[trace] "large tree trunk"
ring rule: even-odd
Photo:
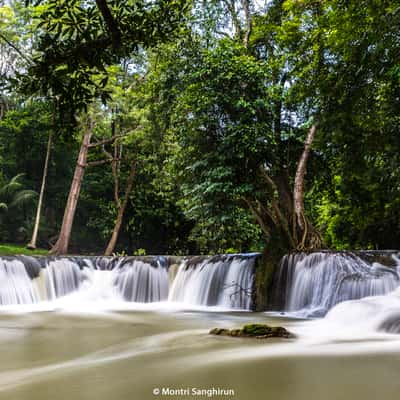
[[[307,171],[307,164],[310,154],[312,144],[314,140],[317,127],[314,123],[309,130],[304,144],[304,148],[298,163],[294,184],[293,197],[294,216],[293,221],[293,234],[297,243],[297,250],[309,249],[322,247],[322,239],[320,235],[312,225],[307,218],[304,211],[305,176]]]
[[[133,182],[135,175],[136,171],[136,167],[135,163],[132,163],[130,171],[127,182],[127,184],[123,200],[121,204],[119,204],[118,193],[115,193],[118,212],[117,213],[117,217],[113,232],[110,240],[105,251],[104,255],[107,256],[111,255],[114,251],[118,238],[123,219],[124,214],[128,203],[129,197],[133,187]],[[116,188],[118,187],[116,180]]]
[[[36,214],[34,227],[32,237],[30,241],[27,245],[27,249],[35,249],[37,240],[38,233],[40,222],[41,212],[46,183],[47,176],[48,172],[48,167],[50,156],[52,144],[52,130],[49,134],[46,153],[45,162],[44,166],[41,186]]]
[[[304,144],[304,148],[298,164],[296,173],[295,177],[293,197],[294,209],[297,223],[301,230],[305,229],[304,202],[304,185],[305,177],[307,169],[307,163],[310,155],[311,147],[315,137],[316,125],[314,124],[309,130]]]
[[[94,126],[94,123],[91,117],[89,117],[88,125],[84,134],[73,178],[65,210],[62,224],[58,239],[56,243],[51,250],[50,254],[58,255],[67,253],[75,214],[86,166],[87,155]]]

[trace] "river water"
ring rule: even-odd
[[[277,312],[255,313],[249,312],[255,255],[239,255],[189,259],[168,268],[164,258],[156,257],[145,259],[121,258],[0,258],[0,400],[153,400],[157,399],[302,400],[393,400],[399,398],[400,340],[400,264],[398,255],[388,254],[394,265],[390,267],[375,262],[365,261],[365,256],[321,253],[288,258],[281,269],[276,286],[281,302]],[[248,323],[262,323],[285,327],[295,335],[295,339],[271,339],[263,340],[212,336],[207,333],[213,328],[239,328]]]
[[[240,400],[277,399],[282,400],[397,399],[400,388],[398,373],[400,365],[400,341],[397,335],[372,331],[364,335],[334,328],[324,320],[305,321],[270,315],[265,313],[236,312],[196,308],[191,310],[177,304],[155,303],[148,305],[132,304],[101,311],[101,304],[95,309],[82,305],[70,308],[47,303],[23,307],[3,308],[0,317],[0,398],[10,400],[36,400],[51,399],[64,400],[187,399],[235,399]],[[239,327],[250,321],[284,326],[296,334],[298,338],[287,340],[279,339],[259,340],[210,336],[207,332],[214,327]],[[179,394],[188,391],[191,395]],[[214,394],[219,390],[221,395]]]

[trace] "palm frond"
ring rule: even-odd
[[[14,176],[7,184],[3,185],[0,189],[0,197],[4,200],[11,197],[14,193],[22,188],[22,184],[20,181],[24,176],[26,174],[21,173]]]
[[[9,208],[18,207],[20,207],[30,202],[37,197],[37,192],[36,192],[32,190],[22,190],[15,193],[9,206]]]

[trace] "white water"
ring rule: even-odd
[[[133,266],[128,264],[122,266],[119,270],[115,270],[115,284],[121,294],[126,301],[143,303],[152,302],[159,302],[167,299],[168,295],[168,274],[167,269],[158,264],[156,269],[141,261],[135,261]]]
[[[206,259],[196,264],[190,264],[190,261],[184,261],[180,266],[171,288],[169,296],[169,301],[181,302],[191,304],[213,306],[217,305],[229,308],[235,308],[250,309],[251,301],[251,295],[253,283],[253,273],[254,259],[250,258],[239,258],[234,256],[229,258],[215,261]]]
[[[130,308],[129,304],[146,303],[160,304],[167,301],[169,295],[168,305],[161,306],[161,308],[180,309],[190,306],[214,306],[225,308],[249,309],[251,304],[251,290],[253,275],[254,256],[226,256],[222,257],[205,258],[197,263],[188,264],[186,260],[181,263],[177,274],[170,285],[168,271],[164,258],[156,257],[146,260],[126,257],[116,258],[47,258],[41,258],[42,268],[37,260],[16,259],[0,259],[0,305],[4,306],[42,304],[38,307],[28,309],[51,309],[55,307],[90,308],[88,303],[92,303],[95,309],[102,307],[106,309],[115,308],[121,309]],[[147,309],[152,307],[136,306]]]
[[[398,287],[400,283],[400,267],[387,267],[376,262],[370,264],[355,254],[329,253],[314,253],[310,254],[295,254],[286,256],[282,261],[280,275],[277,286],[283,300],[280,308],[300,317],[316,317],[325,315],[329,310],[337,304],[347,300],[361,299],[365,297],[383,295],[389,293]],[[397,262],[397,257],[392,259]]]
[[[45,269],[41,272],[45,274],[46,278],[46,287],[47,299],[55,299],[66,295],[79,289],[82,283],[85,278],[85,274],[81,270],[77,264],[67,259],[62,258],[52,261],[50,261]]]
[[[37,286],[33,283],[28,274],[23,263],[16,259],[10,260],[0,259],[0,305],[23,304],[30,304],[38,302],[40,300],[39,293]]]

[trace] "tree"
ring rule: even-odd
[[[29,54],[29,43],[32,36],[30,29],[31,9],[23,7],[17,2],[7,2],[7,5],[0,5],[0,87],[1,91],[0,98],[0,121],[4,118],[7,111],[13,108],[16,94],[11,88],[10,83],[20,71],[24,69],[30,61]]]
[[[99,251],[109,241],[107,252],[144,248],[149,251],[210,252],[276,249],[277,257],[286,251],[318,248],[323,244],[338,248],[364,247],[375,248],[398,245],[400,191],[399,158],[399,73],[398,60],[400,11],[397,2],[362,1],[358,2],[278,0],[263,2],[247,0],[175,1],[99,1],[93,2],[44,0],[26,10],[17,2],[1,8],[0,34],[2,85],[0,104],[0,164],[6,181],[21,172],[26,172],[24,183],[39,191],[43,178],[42,172],[50,130],[55,132],[39,241],[54,241],[55,223],[66,211],[60,207],[75,169],[77,175],[70,192],[81,195],[79,208],[74,200],[68,202],[67,228],[62,230],[63,247],[71,239],[73,250]],[[17,218],[16,225],[29,223],[31,214],[28,208],[21,215],[12,209],[5,218],[4,230],[15,237],[11,219]],[[59,113],[52,124],[49,100],[59,98]],[[19,75],[22,90],[35,97],[22,96],[12,84]],[[91,116],[95,124],[89,142],[86,137]],[[74,163],[80,149],[83,163]]]
[[[99,97],[105,102],[109,96],[105,89],[108,79],[106,67],[133,53],[137,53],[139,49],[149,47],[166,40],[169,35],[179,28],[182,18],[187,10],[188,2],[180,0],[167,0],[154,3],[143,1],[125,2],[108,2],[99,0],[92,6],[77,0],[67,3],[49,0],[42,2],[42,11],[38,17],[40,21],[38,25],[42,30],[38,40],[37,54],[27,76],[22,77],[22,85],[28,92],[50,92],[59,99],[60,108],[68,111],[70,115],[76,110],[82,109],[87,110],[88,106]],[[64,215],[59,238],[51,250],[54,255],[67,252],[71,230],[84,173],[84,168],[93,128],[92,116],[88,115],[89,121],[84,131],[82,145]],[[37,78],[32,81],[31,76]]]
[[[46,181],[48,173],[48,168],[51,150],[53,135],[51,131],[49,134],[46,153],[41,186],[39,196],[38,204],[35,218],[35,222],[33,230],[31,239],[27,246],[28,249],[35,249],[36,247],[39,229],[42,207],[46,184]]]
[[[57,241],[50,252],[57,255],[67,253],[72,227],[80,192],[86,166],[86,161],[91,138],[93,133],[94,125],[93,116],[89,114],[86,121],[84,121],[84,132],[81,146],[76,164],[75,170],[67,201],[65,208],[64,215],[59,235]]]
[[[243,1],[241,13],[237,8],[231,9],[233,25],[237,27],[232,38],[215,38],[212,44],[194,32],[191,38],[193,45],[179,52],[181,63],[175,67],[170,64],[165,69],[170,81],[176,73],[176,95],[173,101],[171,129],[179,144],[176,158],[186,190],[190,212],[198,217],[203,214],[208,220],[217,215],[226,220],[226,214],[234,215],[233,210],[239,206],[247,208],[252,214],[262,230],[268,242],[272,241],[283,250],[321,247],[320,237],[305,214],[303,202],[305,173],[315,128],[309,129],[306,109],[311,110],[313,106],[289,102],[289,90],[294,93],[297,77],[292,70],[295,66],[288,63],[289,47],[284,36],[284,25],[285,11],[281,2],[272,2],[265,15],[249,14],[254,7]],[[292,121],[296,111],[297,121]]]
[[[338,1],[316,2],[293,2],[285,2],[290,17],[286,24],[287,36],[296,38],[296,46],[291,53],[298,70],[303,71],[302,81],[293,97],[304,103],[310,98],[313,90],[319,111],[318,115],[319,123],[316,148],[324,162],[326,174],[316,180],[317,186],[309,200],[314,207],[314,217],[322,231],[326,232],[327,245],[338,247],[351,247],[355,246],[380,247],[383,241],[393,246],[398,240],[391,241],[383,232],[387,230],[397,230],[397,223],[388,214],[395,215],[398,199],[396,174],[392,173],[398,148],[395,132],[399,126],[393,117],[398,111],[398,78],[397,53],[399,37],[396,27],[400,17],[396,2],[351,2],[345,3]],[[319,45],[320,57],[313,57],[311,49],[317,50]],[[390,229],[383,221],[392,220]],[[307,65],[317,73],[314,78]]]
[[[75,110],[87,109],[94,99],[99,98],[106,102],[109,93],[105,89],[108,79],[107,66],[117,64],[122,58],[130,56],[163,41],[171,40],[180,27],[192,2],[184,0],[161,0],[153,2],[142,0],[133,0],[124,2],[99,0],[90,4],[79,0],[64,2],[56,0],[43,0],[35,3],[37,7],[38,33],[35,49],[34,63],[30,67],[27,74],[20,76],[22,86],[26,91],[36,93],[46,93],[51,91],[53,96],[59,98],[60,109],[72,116]]]

